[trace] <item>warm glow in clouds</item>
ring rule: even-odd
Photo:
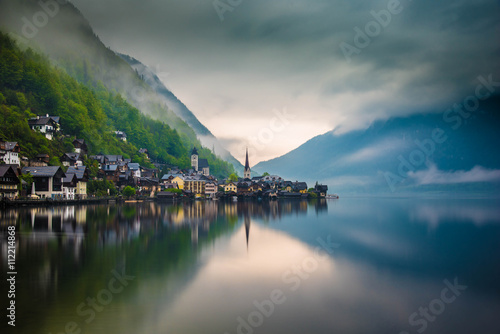
[[[367,24],[375,20],[372,11],[379,12],[387,8],[388,1],[325,1],[321,0],[277,1],[252,0],[243,2],[231,12],[225,12],[222,22],[211,1],[74,0],[75,4],[88,19],[103,42],[115,50],[133,56],[151,67],[170,74],[162,80],[225,145],[241,161],[244,157],[243,146],[248,145],[248,138],[256,135],[268,126],[273,109],[286,109],[296,117],[291,124],[275,134],[275,138],[254,156],[255,162],[287,153],[311,137],[335,129],[335,134],[368,127],[375,120],[424,112],[437,112],[472,93],[477,76],[500,73],[498,34],[500,30],[498,17],[499,3],[491,0],[458,3],[454,1],[427,2],[402,0],[397,15],[392,15],[388,24],[347,59],[340,47],[344,42],[354,46],[359,39],[356,28],[364,30]]]

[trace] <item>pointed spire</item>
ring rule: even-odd
[[[248,154],[248,148],[246,148],[246,157],[245,166],[245,170],[249,170],[250,169],[249,165]]]
[[[248,147],[246,150],[246,159],[245,163],[244,174],[243,178],[246,179],[251,179],[251,170],[249,165],[248,152]]]

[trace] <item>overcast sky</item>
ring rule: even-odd
[[[365,127],[377,119],[430,110],[438,112],[473,93],[479,76],[491,74],[499,80],[500,2],[492,0],[445,0],[441,1],[419,0],[385,1],[327,0],[222,0],[215,2],[207,0],[74,0],[74,4],[82,11],[104,43],[117,51],[131,55],[156,70],[162,80],[226,146],[240,160],[245,159],[242,150],[247,144],[253,152],[254,160],[266,160],[286,153],[314,136],[334,129],[337,134]],[[369,42],[361,37],[356,41],[356,27],[371,34]],[[377,23],[371,11],[381,12],[380,19],[385,27]],[[278,110],[282,116],[276,119]]]

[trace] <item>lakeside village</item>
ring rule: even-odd
[[[191,154],[191,169],[181,170],[176,167],[169,168],[168,173],[160,176],[159,171],[162,166],[158,164],[152,164],[157,168],[147,168],[120,155],[87,155],[87,145],[83,139],[73,139],[74,152],[65,153],[60,159],[62,166],[49,166],[50,157],[46,154],[39,154],[33,160],[22,156],[19,143],[5,141],[0,138],[0,197],[4,205],[23,204],[44,201],[48,203],[78,201],[88,201],[112,197],[120,199],[141,198],[164,200],[189,199],[226,199],[230,200],[294,198],[301,199],[330,197],[327,194],[328,189],[327,185],[316,184],[312,189],[304,182],[286,180],[276,175],[251,176],[247,150],[243,179],[233,175],[219,181],[210,174],[210,168],[207,159],[200,159],[197,150],[193,148]],[[30,128],[43,134],[51,141],[59,130],[60,117],[45,115],[28,120]],[[126,142],[126,134],[121,131],[115,131],[115,136]],[[87,161],[91,161],[95,171],[92,176],[88,165]],[[147,149],[140,149],[139,153],[144,154],[149,160]],[[101,188],[96,192],[96,183]]]

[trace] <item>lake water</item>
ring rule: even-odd
[[[16,328],[9,328],[2,314],[2,333],[219,333],[273,333],[500,333],[500,204],[493,200],[468,200],[346,198],[338,200],[249,203],[197,202],[181,204],[132,203],[134,204],[21,209],[2,212],[2,303],[8,290],[5,277],[7,264],[6,224],[17,224]]]

